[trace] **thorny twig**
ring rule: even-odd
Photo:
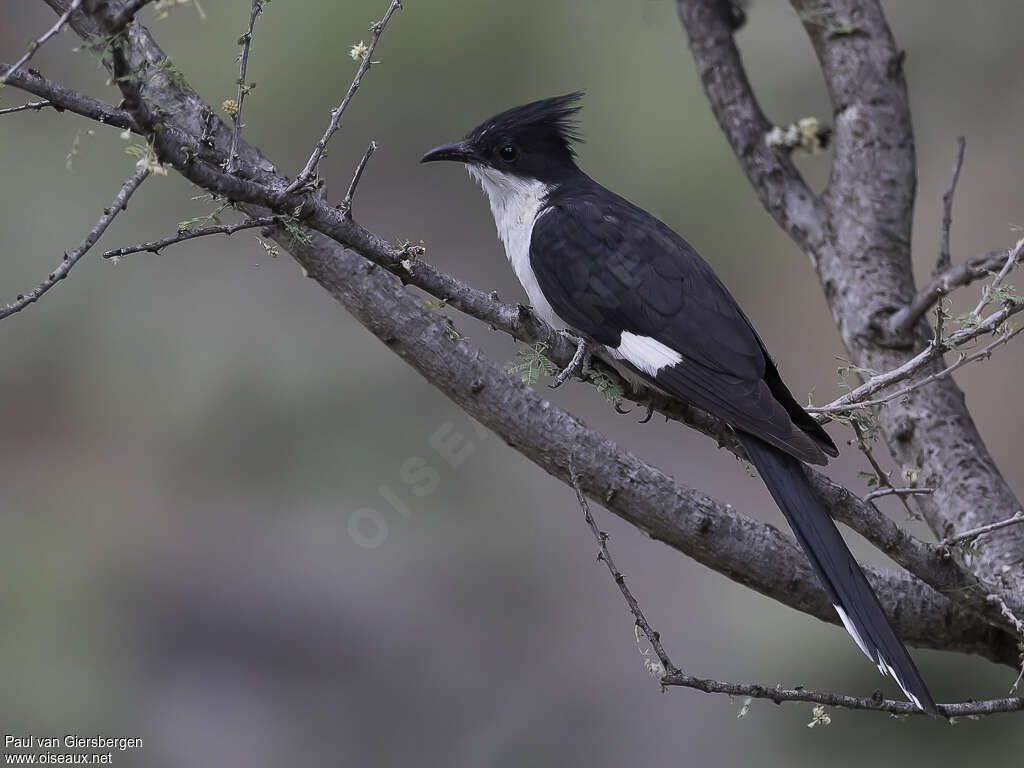
[[[873,491],[863,496],[865,502],[890,495],[924,495],[934,493],[935,488],[915,488],[905,487],[899,488],[890,486]]]
[[[891,330],[897,334],[907,332],[944,296],[955,288],[967,285],[990,274],[1003,265],[1012,249],[1000,249],[970,259],[963,263],[949,268],[935,275],[929,283],[919,291],[908,305],[894,314],[890,323]]]
[[[915,390],[931,382],[948,375],[969,363],[988,358],[994,349],[1008,342],[1023,330],[1024,326],[1002,334],[980,350],[969,355],[960,352],[955,361],[941,370],[929,375],[885,396],[871,400],[866,400],[835,407],[827,406],[817,409],[811,408],[807,410],[811,413],[832,413],[848,411],[882,405],[909,394]]]
[[[49,101],[42,101],[38,102],[30,102],[17,106],[8,108],[0,109],[0,115],[10,114],[28,110],[33,110],[38,111],[47,107],[51,107],[60,111],[61,111],[59,107]]]
[[[952,213],[954,197],[964,160],[966,141],[962,136],[957,138],[957,155],[950,184],[942,198],[943,210],[940,250],[933,276],[937,275],[950,268],[951,264],[951,251],[950,240],[952,221]]]
[[[102,215],[80,244],[73,250],[64,254],[63,259],[39,286],[32,290],[17,296],[15,300],[0,309],[0,320],[20,311],[30,304],[36,301],[59,281],[65,278],[78,261],[97,241],[120,211],[126,208],[128,200],[150,173],[149,167],[145,165],[139,167],[124,183],[109,207],[104,210]]]
[[[570,478],[587,523],[598,542],[600,549],[598,559],[604,562],[622,594],[635,620],[636,625],[644,634],[661,663],[664,673],[670,674],[678,672],[678,668],[672,663],[661,643],[659,633],[651,628],[638,602],[626,585],[624,576],[615,565],[607,545],[608,535],[599,529],[592,515],[588,501],[581,487],[579,476],[570,458]]]
[[[1003,617],[1009,621],[1015,628],[1019,639],[1018,646],[1020,653],[1019,659],[1021,663],[1019,674],[1011,686],[1009,690],[1011,694],[1015,692],[1024,677],[1024,623],[1014,613],[1000,596],[993,593],[986,596],[986,601],[998,607]]]
[[[930,291],[919,293],[911,303],[893,315],[890,326],[897,335],[909,332],[927,312],[930,306],[953,287],[968,281],[966,272],[958,277],[957,281],[952,280],[952,266],[950,239],[951,233],[953,201],[963,164],[966,142],[964,137],[958,137],[957,142],[957,154],[950,183],[942,198],[943,212],[939,254],[932,276],[932,282],[929,286]]]
[[[285,218],[281,216],[273,215],[253,219],[233,224],[213,226],[197,230],[185,229],[179,230],[176,235],[157,240],[107,251],[102,255],[106,259],[116,259],[129,254],[143,252],[151,252],[155,254],[167,246],[188,240],[211,235],[221,234],[230,235],[238,231],[278,224]]]
[[[941,370],[917,381],[897,391],[878,399],[858,402],[857,406],[862,408],[881,405],[906,395],[918,388],[949,374],[963,366],[981,359],[987,359],[992,351],[997,347],[1007,343],[1024,329],[1023,326],[1003,334],[978,351],[969,355],[961,353],[955,362]],[[839,410],[849,410],[847,407]]]
[[[1024,523],[1024,510],[1018,510],[1014,515],[1006,519],[972,529],[963,532],[943,539],[940,544],[947,547],[962,541],[976,538],[984,534],[1003,528],[1022,523]]]
[[[347,216],[351,217],[354,195],[363,173],[370,158],[377,149],[377,144],[372,140],[368,146],[357,166],[342,203],[338,206]]]
[[[829,414],[847,412],[870,406],[880,405],[907,394],[923,385],[948,374],[959,367],[987,355],[995,347],[1005,343],[1018,333],[1020,328],[1005,334],[979,352],[965,357],[947,368],[918,381],[893,394],[874,400],[868,400],[872,395],[896,383],[905,380],[947,352],[953,350],[983,335],[997,331],[1008,318],[1024,310],[1024,302],[1007,302],[1003,307],[978,323],[959,329],[944,339],[932,341],[925,349],[897,368],[874,376],[861,385],[825,406],[806,408],[821,424],[829,420]]]
[[[233,124],[232,140],[226,169],[229,174],[236,170],[237,150],[238,143],[242,128],[242,110],[245,97],[251,89],[246,83],[247,68],[254,26],[257,18],[263,10],[263,0],[252,0],[251,13],[247,30],[241,38],[242,51],[239,57],[240,64],[235,105],[231,113]]]
[[[314,173],[330,139],[340,126],[341,117],[361,83],[362,78],[373,63],[372,58],[376,45],[394,12],[402,6],[401,0],[392,0],[382,20],[374,24],[371,28],[372,35],[355,76],[340,104],[331,113],[331,119],[322,137],[317,143],[304,168],[287,188],[286,193],[293,192],[306,185]]]
[[[896,494],[909,517],[916,520],[920,517],[910,506],[905,493],[899,493],[892,484],[888,474],[882,468],[875,458],[871,449],[867,444],[861,426],[855,421],[851,421],[851,425],[854,431],[858,447],[864,455],[875,472],[878,486],[883,489]]]
[[[679,686],[691,688],[705,692],[770,700],[778,704],[785,702],[806,702],[847,709],[880,711],[896,715],[925,715],[926,713],[910,702],[885,699],[880,692],[870,698],[861,698],[832,693],[810,691],[801,687],[793,689],[741,683],[727,683],[714,680],[697,678],[679,672],[665,675],[661,680],[662,686]],[[1024,710],[1024,699],[1017,697],[936,705],[940,714],[946,718],[963,717],[976,717]]]
[[[1024,238],[1021,238],[1010,251],[999,273],[998,272],[991,283],[984,288],[982,297],[970,315],[973,317],[978,317],[984,308],[989,302],[992,295],[998,288],[1014,266],[1021,253],[1024,248]]]
[[[55,24],[45,33],[41,37],[30,42],[27,51],[19,60],[15,62],[7,73],[0,77],[0,85],[5,84],[8,78],[30,60],[39,48],[60,31],[68,21],[72,14],[77,11],[83,0],[73,0],[64,13],[60,16]]]

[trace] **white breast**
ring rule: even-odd
[[[550,187],[540,181],[523,179],[488,168],[466,165],[470,175],[479,182],[487,194],[499,237],[504,245],[507,256],[516,275],[526,292],[533,309],[552,326],[559,329],[566,328],[567,324],[558,317],[542,292],[530,263],[529,251],[533,225],[542,213],[543,201]]]

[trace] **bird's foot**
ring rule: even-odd
[[[590,342],[582,336],[576,336],[563,331],[562,334],[577,344],[576,350],[568,366],[558,373],[553,384],[549,384],[550,388],[557,389],[569,378],[574,375],[579,375],[580,379],[585,379],[587,370],[589,369],[592,352]]]

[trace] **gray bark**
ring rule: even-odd
[[[828,186],[820,198],[809,192],[792,163],[766,146],[764,138],[771,126],[753,95],[731,32],[718,9],[717,0],[679,0],[678,7],[709,100],[723,130],[763,205],[813,262],[850,360],[862,368],[884,371],[896,368],[934,335],[923,317],[910,334],[892,330],[891,318],[913,304],[916,295],[911,262],[911,226],[916,187],[914,140],[901,52],[895,43],[878,0],[792,0],[819,59],[833,109],[835,158]],[[1006,518],[1022,507],[994,463],[966,407],[963,394],[951,377],[944,377],[874,410],[887,446],[898,464],[919,468],[920,484],[937,489],[934,494],[911,499],[938,538]],[[1024,531],[1019,527],[989,541],[972,568],[982,580],[999,587],[1015,614],[1024,611],[1024,575],[1021,568]],[[939,359],[922,376],[943,368]]]

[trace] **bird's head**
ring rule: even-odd
[[[573,144],[580,140],[576,133],[573,117],[580,108],[577,103],[584,93],[575,92],[569,94],[537,101],[510,109],[485,121],[468,133],[462,140],[442,145],[426,153],[421,159],[422,163],[445,160],[464,163],[472,171],[488,175],[499,174],[503,176],[552,183],[575,171]]]

